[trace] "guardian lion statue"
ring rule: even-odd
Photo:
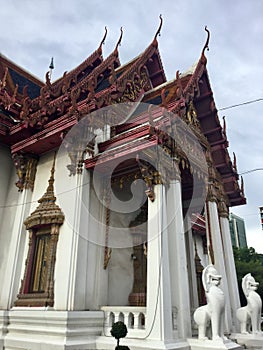
[[[222,277],[217,271],[213,265],[209,265],[203,270],[202,277],[202,282],[205,290],[207,301],[207,305],[202,306],[196,309],[193,315],[194,319],[198,326],[198,338],[202,340],[208,339],[208,334],[212,332],[212,340],[225,340],[223,333],[223,328],[225,305],[225,299],[223,291],[219,287]]]
[[[238,309],[236,314],[238,319],[240,323],[241,331],[242,334],[250,334],[248,333],[257,334],[262,334],[261,329],[261,317],[262,301],[260,295],[256,291],[259,283],[255,281],[254,277],[249,273],[243,277],[242,282],[242,288],[247,300],[247,305]]]

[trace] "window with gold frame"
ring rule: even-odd
[[[56,198],[54,194],[54,183],[55,161],[54,157],[51,173],[46,191],[38,201],[39,205],[29,216],[24,223],[29,235],[29,240],[27,257],[25,263],[24,277],[22,279],[19,293],[15,302],[15,306],[54,306],[54,275],[56,256],[57,245],[59,234],[59,230],[64,221],[64,215],[61,209],[56,203]]]
[[[46,227],[32,230],[29,231],[29,246],[24,275],[21,285],[20,291],[15,302],[15,306],[53,306],[54,302],[54,274],[56,255],[56,250],[59,230],[57,225],[50,225]]]
[[[29,290],[30,293],[43,293],[45,290],[47,280],[48,268],[48,263],[50,252],[50,243],[51,241],[50,228],[46,228],[36,232],[34,239],[35,240],[34,244],[35,248],[33,253],[34,253],[32,265],[32,272],[30,277]]]

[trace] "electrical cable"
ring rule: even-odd
[[[241,106],[250,104],[258,102],[263,101],[263,98],[260,98],[252,100],[237,104],[232,105],[225,107],[219,108],[218,111],[221,111],[234,108]]]
[[[243,175],[258,171],[263,171],[263,168],[254,168],[256,169],[247,170],[240,173],[237,175]]]
[[[22,205],[26,205],[39,202],[37,201],[39,200],[34,200],[36,201],[29,201],[24,203],[5,205],[0,205],[0,209],[15,207],[21,206]],[[72,188],[56,194],[57,197],[66,193],[68,193],[77,189],[83,187],[87,185],[89,185],[90,182],[87,182],[80,185],[76,186]],[[263,168],[256,168],[254,169],[246,170],[239,173],[237,174],[240,175],[244,175],[252,173],[258,171],[263,171]]]

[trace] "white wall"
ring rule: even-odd
[[[0,238],[1,242],[0,247],[0,281],[5,288],[0,288],[0,309],[7,309],[11,307],[19,290],[22,269],[23,263],[22,264],[24,250],[26,239],[26,232],[23,223],[24,220],[28,214],[30,205],[32,192],[28,190],[22,192],[18,192],[18,188],[14,185],[18,179],[16,174],[16,170],[13,164],[10,152],[8,149],[1,147],[0,153],[4,171],[1,171],[0,179],[1,193],[0,197],[2,209],[1,211],[0,234]]]

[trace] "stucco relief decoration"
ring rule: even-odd
[[[38,159],[35,155],[31,155],[22,153],[14,153],[12,156],[14,165],[16,169],[16,172],[18,177],[18,181],[15,183],[18,188],[18,189],[21,193],[24,189],[29,189],[33,190]]]
[[[56,197],[54,194],[54,181],[55,163],[54,163],[51,170],[51,175],[48,181],[48,186],[44,194],[38,201],[39,205],[38,206],[25,221],[26,229],[30,229],[44,225],[62,225],[64,221],[64,215],[61,209],[56,203]]]

